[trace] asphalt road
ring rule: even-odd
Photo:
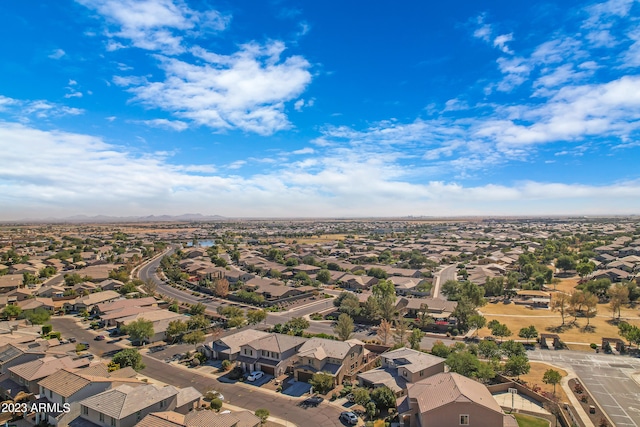
[[[442,286],[446,281],[451,280],[457,280],[457,269],[456,265],[451,265],[444,268],[434,275],[434,281],[433,298],[446,299],[446,298],[440,291]]]
[[[561,350],[536,350],[528,352],[530,360],[549,362],[560,367],[566,368],[574,371],[582,383],[588,390],[601,407],[618,427],[640,427],[640,385],[632,378],[632,374],[640,372],[640,359],[632,357]]]
[[[267,408],[273,416],[287,420],[301,427],[312,426],[344,426],[338,419],[341,409],[325,402],[315,408],[304,409],[298,406],[299,398],[292,398],[279,394],[264,392],[249,385],[240,385],[223,383],[209,377],[174,366],[145,355],[143,361],[147,367],[140,373],[156,380],[182,388],[192,386],[202,393],[213,389],[223,393],[226,402],[253,411],[260,408]],[[90,351],[98,356],[109,357],[123,348],[108,340],[104,341],[94,341],[95,333],[79,326],[73,319],[65,317],[57,317],[51,319],[54,329],[62,333],[63,338],[74,337],[80,342],[86,341],[90,343]]]

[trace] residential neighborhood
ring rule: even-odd
[[[395,220],[303,222],[285,221],[245,222],[0,226],[0,275],[0,390],[6,402],[56,404],[51,409],[7,414],[2,422],[65,426],[204,425],[245,426],[294,424],[306,413],[320,417],[335,410],[331,423],[369,425],[380,419],[403,426],[471,425],[512,427],[531,416],[566,425],[596,425],[602,419],[614,426],[616,416],[598,394],[579,394],[563,381],[580,381],[579,371],[566,364],[546,363],[557,354],[612,358],[636,368],[638,317],[635,301],[640,296],[636,275],[640,269],[640,231],[635,220],[522,219],[516,220],[419,221]],[[260,408],[236,404],[247,391],[282,400],[282,405]],[[196,382],[164,381],[184,374],[195,375]],[[517,405],[503,395],[519,393]]]

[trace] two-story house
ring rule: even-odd
[[[145,383],[135,378],[137,373],[130,367],[108,372],[107,366],[103,364],[97,365],[78,370],[62,369],[38,382],[40,389],[40,398],[48,402],[58,404],[60,408],[66,403],[73,404],[91,396],[101,393],[111,388],[122,384],[137,385]],[[35,423],[45,421],[52,425],[65,425],[69,420],[75,418],[80,412],[74,404],[75,413],[70,418],[66,412],[42,412],[36,413]]]
[[[315,373],[320,372],[328,373],[334,377],[334,385],[340,385],[345,376],[349,376],[356,372],[362,365],[365,358],[365,353],[368,353],[361,341],[353,339],[344,342],[319,338],[310,339],[300,347],[294,365],[294,376],[297,381],[309,381]]]
[[[250,329],[247,329],[236,333],[222,337],[214,341],[207,342],[203,346],[204,353],[211,359],[235,361],[240,354],[241,348],[242,345],[269,335],[269,333],[262,331]]]
[[[170,411],[184,411],[194,407],[195,402],[200,401],[201,395],[191,387],[184,389],[178,389],[170,385],[163,387],[154,384],[142,385],[135,387],[124,384],[80,401],[80,417],[98,426],[111,427],[132,427],[136,425],[147,415],[153,412]]]
[[[445,359],[415,350],[403,347],[399,349],[388,352],[381,355],[381,365],[379,368],[358,374],[357,376],[360,386],[373,388],[385,386],[389,387],[397,395],[403,395],[408,383],[414,383],[431,376],[445,371]]]
[[[271,375],[279,376],[285,373],[288,367],[292,365],[294,357],[299,349],[307,340],[306,338],[274,333],[264,336],[241,346],[239,355],[236,360],[241,363],[243,370],[248,372],[259,370]]]

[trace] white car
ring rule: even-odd
[[[263,377],[264,376],[264,372],[260,371],[254,371],[250,373],[251,374],[247,377],[247,381],[253,382]]]

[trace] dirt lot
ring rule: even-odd
[[[539,333],[547,332],[558,333],[564,342],[574,342],[587,344],[594,343],[600,344],[602,337],[618,337],[618,328],[611,320],[611,312],[607,304],[599,304],[597,317],[590,319],[590,328],[586,330],[587,319],[579,318],[573,325],[573,317],[565,318],[565,328],[559,328],[562,322],[559,313],[548,309],[531,309],[526,306],[499,302],[495,304],[488,304],[479,309],[489,322],[495,319],[502,323],[506,323],[512,333],[511,339],[518,339],[518,333],[521,328],[534,325]],[[638,318],[639,310],[623,309],[623,317],[629,319],[630,323],[640,325]],[[487,327],[479,331],[479,336],[483,337],[491,334]]]
[[[542,380],[544,373],[549,369],[553,369],[559,372],[563,378],[566,376],[567,372],[561,369],[539,362],[530,362],[531,368],[529,373],[525,375],[521,375],[520,379],[525,381],[530,385],[536,385],[541,387],[541,391],[545,391],[553,394],[553,385],[545,384]],[[568,401],[565,393],[562,387],[558,384],[555,391],[560,402]]]

